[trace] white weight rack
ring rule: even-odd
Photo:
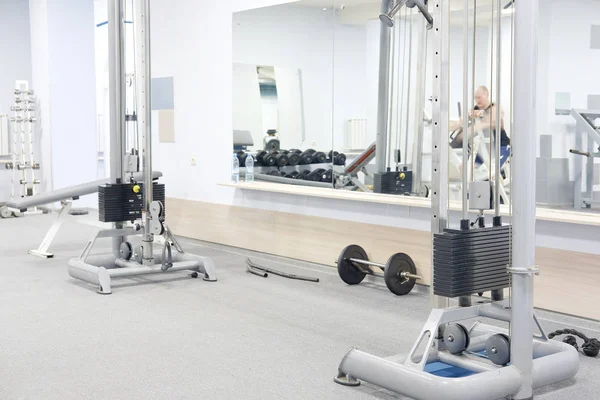
[[[15,104],[11,108],[13,115],[10,119],[12,126],[11,138],[12,146],[10,153],[11,159],[7,166],[8,169],[12,169],[11,180],[11,187],[10,196],[11,200],[35,195],[38,192],[37,187],[41,182],[36,176],[36,171],[40,169],[40,164],[35,160],[34,149],[34,130],[37,119],[35,113],[36,109],[34,91],[30,89],[28,81],[16,81],[14,93],[15,97]],[[40,210],[35,207],[27,211],[27,213],[40,213]],[[16,212],[12,214],[17,216],[20,214]]]

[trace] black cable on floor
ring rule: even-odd
[[[563,342],[571,345],[580,351],[577,341],[576,336],[582,339],[584,343],[581,347],[582,352],[587,356],[592,357],[597,357],[600,352],[600,342],[598,339],[592,338],[591,339],[582,333],[576,330],[572,329],[562,329],[551,333],[547,336],[551,339],[557,336],[564,335],[568,335],[563,340]]]

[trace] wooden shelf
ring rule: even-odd
[[[219,186],[231,187],[239,189],[287,194],[332,199],[362,202],[397,205],[410,207],[431,208],[431,203],[430,199],[417,197],[390,195],[350,191],[334,189],[310,187],[306,186],[290,185],[258,181],[251,183],[221,183]],[[572,210],[562,210],[539,207],[537,209],[537,220],[596,226],[600,226],[600,213],[584,212],[580,212]],[[451,202],[449,210],[460,211],[460,202]],[[504,217],[509,215],[510,211],[508,206],[501,206],[501,213]]]

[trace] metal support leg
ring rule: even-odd
[[[593,201],[594,174],[594,169],[595,157],[587,157],[586,170],[586,195],[585,197],[587,201],[586,206],[591,205]],[[595,144],[594,140],[588,134],[587,139],[587,150],[591,155],[596,151]]]
[[[584,207],[582,196],[582,165],[583,161],[581,156],[575,156],[574,161],[574,208],[577,209]],[[576,127],[575,148],[578,149],[582,149],[582,136],[583,132],[581,128],[579,122]]]
[[[72,202],[65,202],[59,212],[57,217],[48,231],[45,236],[40,245],[37,249],[33,250],[29,250],[29,254],[37,256],[43,258],[53,258],[54,254],[47,251],[54,240],[64,221],[65,216],[69,215],[69,211],[71,210],[72,206]]]

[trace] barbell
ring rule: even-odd
[[[343,250],[336,262],[340,278],[349,285],[355,285],[361,283],[366,275],[371,275],[380,276],[372,271],[370,267],[374,267],[379,268],[384,271],[384,278],[386,285],[391,292],[399,296],[405,295],[411,292],[417,280],[422,280],[421,276],[417,275],[416,267],[411,257],[404,253],[397,253],[391,256],[385,264],[378,263],[370,261],[366,252],[361,246],[355,245],[350,245]]]

